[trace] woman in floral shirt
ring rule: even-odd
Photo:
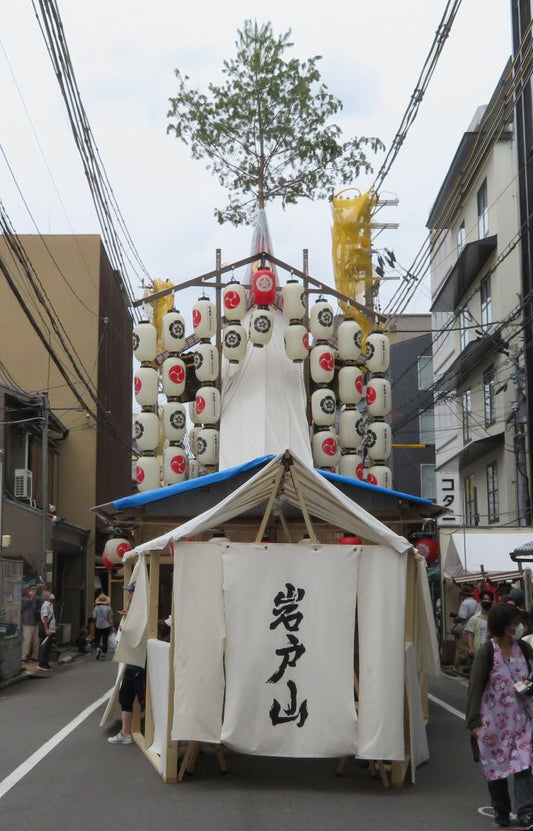
[[[476,652],[469,684],[466,719],[468,728],[477,741],[480,759],[488,786],[497,824],[502,827],[510,827],[511,804],[507,782],[508,774],[514,774],[515,804],[519,827],[533,830],[533,776],[531,768],[531,719],[533,715],[533,701],[527,690],[526,682],[533,666],[533,649],[527,644],[517,643],[515,639],[516,630],[520,619],[518,610],[509,604],[499,603],[492,607],[488,616],[488,631],[491,638]]]

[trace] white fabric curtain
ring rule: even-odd
[[[264,545],[229,545],[225,549],[223,561],[226,626],[226,698],[222,742],[231,748],[249,754],[304,757],[334,757],[354,753],[356,745],[356,718],[353,681],[353,650],[359,550],[348,546]]]
[[[363,546],[360,564],[358,603],[359,685],[359,712],[357,756],[368,759],[402,760],[405,754],[404,737],[404,657],[405,609],[407,557],[383,546]]]
[[[145,556],[140,556],[133,570],[130,582],[135,582],[136,586],[127,615],[123,617],[120,627],[120,636],[113,660],[145,668],[146,658],[146,647],[148,623],[148,577]]]
[[[194,740],[218,743],[220,739],[224,694],[224,614],[222,588],[222,545],[217,543],[191,544],[184,542],[176,544],[174,554],[174,605],[173,609],[175,690],[172,738],[176,740]]]

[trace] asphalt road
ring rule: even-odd
[[[94,831],[98,828],[144,831],[150,829],[190,831],[272,831],[345,831],[428,829],[435,831],[487,831],[494,827],[491,819],[478,811],[488,805],[487,789],[478,766],[472,762],[467,730],[459,713],[464,712],[466,688],[464,681],[445,677],[432,682],[428,732],[431,760],[417,769],[415,785],[408,783],[401,789],[385,789],[380,780],[371,777],[367,768],[350,759],[341,778],[335,775],[336,760],[287,760],[226,754],[229,772],[222,776],[209,748],[200,758],[194,775],[180,784],[165,784],[136,746],[109,746],[105,738],[118,730],[119,722],[111,730],[98,727],[105,704],[96,704],[113,685],[117,664],[96,662],[89,656],[57,668],[48,677],[25,680],[0,691],[0,830],[33,828],[42,831]]]

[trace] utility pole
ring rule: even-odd
[[[47,558],[47,541],[48,505],[48,427],[49,413],[48,396],[47,392],[41,392],[42,421],[42,564],[40,576],[45,575],[45,579],[48,579],[47,571],[48,567]]]
[[[510,356],[513,366],[513,372],[511,378],[513,385],[512,419],[514,428],[514,440],[516,475],[517,512],[519,526],[529,526],[530,516],[529,493],[527,470],[526,441],[525,427],[527,423],[527,417],[526,402],[524,393],[525,385],[525,371],[518,361],[523,351],[515,347]]]

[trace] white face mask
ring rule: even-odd
[[[524,625],[521,623],[519,623],[513,636],[514,640],[519,640],[524,635],[525,629]]]

